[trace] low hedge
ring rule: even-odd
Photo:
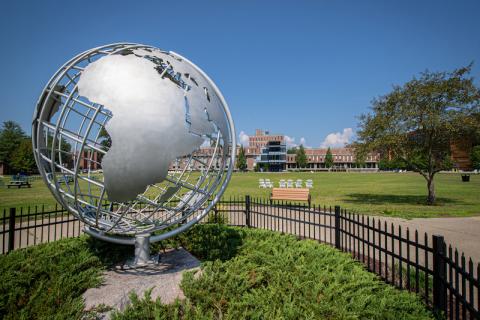
[[[131,296],[132,304],[122,312],[112,312],[112,319],[325,319],[432,319],[431,314],[415,294],[398,290],[383,282],[346,254],[339,252],[332,247],[307,240],[298,240],[292,236],[266,231],[228,227],[220,225],[197,225],[186,233],[168,242],[168,246],[183,246],[203,261],[201,275],[196,275],[192,272],[185,273],[181,286],[187,298],[167,305],[158,300],[154,301],[147,294],[143,297]],[[67,319],[94,318],[95,314],[83,312],[82,294],[87,288],[99,285],[101,281],[101,271],[132,253],[132,249],[105,243],[85,237],[69,239],[16,251],[0,258],[0,317],[7,319]]]
[[[198,255],[204,260],[201,276],[196,276],[191,272],[185,274],[181,285],[187,299],[170,305],[163,305],[160,300],[152,301],[148,295],[142,298],[132,295],[132,304],[123,312],[115,312],[112,319],[294,319],[431,319],[432,315],[415,294],[399,290],[383,282],[346,254],[340,252],[329,246],[308,240],[298,240],[293,236],[260,230],[228,227],[216,225],[199,225],[180,237],[178,241],[194,254]]]

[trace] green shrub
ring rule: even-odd
[[[181,285],[187,299],[181,302],[177,301],[173,310],[158,301],[152,301],[147,294],[142,300],[133,294],[133,303],[123,312],[115,312],[114,319],[227,319],[429,319],[433,316],[425,308],[417,296],[409,292],[397,290],[381,281],[374,274],[367,272],[361,264],[353,261],[348,254],[341,253],[331,247],[312,241],[300,241],[292,236],[259,230],[234,228],[216,225],[200,225],[193,228],[184,236],[192,242],[188,248],[195,254],[205,255],[208,251],[202,246],[209,246],[213,249],[223,247],[232,252],[229,259],[213,260],[213,255],[203,264],[201,276],[196,276],[193,271],[185,274]],[[226,234],[232,232],[241,238],[241,245],[226,245]],[[218,240],[223,245],[213,245]]]
[[[224,225],[212,224],[195,225],[193,228],[179,236],[179,241],[182,246],[202,261],[212,261],[217,260],[225,261],[232,258],[236,255],[245,235],[245,230],[238,228],[232,228]]]
[[[133,252],[121,246],[116,246],[84,236],[79,238],[65,239],[51,243],[14,251],[6,255],[0,256],[0,318],[9,319],[69,319],[80,318],[83,312],[83,302],[81,296],[86,289],[99,285],[101,281],[101,269]]]
[[[113,312],[112,319],[242,319],[246,318],[277,319],[430,319],[431,315],[416,295],[387,285],[346,254],[340,252],[329,246],[306,240],[301,241],[292,236],[262,230],[235,228],[216,224],[197,225],[167,243],[181,245],[204,261],[201,274],[197,275],[193,272],[186,272],[181,285],[187,299],[165,305],[158,299],[153,302],[148,291],[142,299],[131,294],[131,304],[122,312]],[[88,288],[99,285],[101,281],[101,272],[104,268],[123,260],[133,253],[133,248],[115,245],[84,237],[80,237],[15,251],[5,256],[0,256],[0,318],[11,319],[79,319],[94,318],[96,314],[83,312],[82,293]]]
[[[207,216],[206,222],[211,224],[214,223],[226,225],[229,223],[228,213],[227,212],[219,211],[221,212],[216,212],[212,210],[209,213]],[[221,208],[222,207],[218,208],[221,209]]]

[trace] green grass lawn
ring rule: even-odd
[[[459,174],[438,174],[435,180],[437,199],[437,204],[433,206],[424,205],[427,192],[425,180],[419,174],[413,173],[330,173],[326,172],[316,173],[299,172],[283,173],[250,173],[235,173],[226,191],[225,196],[251,195],[253,197],[268,197],[270,190],[258,188],[258,178],[268,178],[278,186],[279,179],[313,179],[314,187],[311,191],[312,203],[329,206],[339,205],[359,213],[410,218],[419,217],[470,216],[480,214],[480,175],[472,175],[469,183],[462,182]],[[22,207],[38,205],[55,206],[55,201],[47,188],[41,180],[35,180],[30,189],[9,189],[0,186],[0,210],[14,206]]]
[[[186,298],[165,306],[160,300],[142,299],[132,296],[133,304],[122,312],[113,314],[113,319],[323,319],[433,319],[432,315],[421,302],[421,298],[413,293],[399,290],[385,283],[352,259],[350,255],[339,251],[330,246],[309,240],[298,240],[293,236],[262,230],[228,227],[221,225],[198,225],[175,239],[170,239],[166,246],[182,245],[202,261],[202,273],[198,276],[191,272],[184,274],[181,285]],[[121,262],[134,249],[107,243],[84,236],[79,238],[67,239],[15,251],[7,255],[0,256],[0,319],[96,319],[96,312],[83,312],[82,292],[101,283],[101,271],[112,264]],[[158,249],[158,244],[154,244],[152,250]]]

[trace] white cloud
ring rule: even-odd
[[[295,139],[296,138],[292,137],[285,135],[285,141],[287,148],[287,149],[292,148],[297,146],[296,142],[295,144]]]
[[[306,145],[306,139],[303,137],[300,138],[299,143],[296,143],[296,141],[295,137],[285,136],[285,141],[287,148],[288,149],[298,147],[299,145],[303,145],[306,148],[311,148],[310,146]]]
[[[249,136],[243,131],[241,131],[239,135],[239,143],[241,144],[245,147],[246,146],[248,146],[249,142]]]
[[[303,136],[302,138],[301,136],[299,144],[304,146],[304,147],[308,149],[309,148],[311,148],[311,146],[308,146],[306,142],[306,140]]]
[[[342,147],[349,143],[351,139],[353,136],[353,132],[352,128],[344,128],[342,132],[331,133],[327,135],[321,145],[322,148],[333,147]]]

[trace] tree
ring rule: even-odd
[[[36,164],[33,152],[32,143],[29,138],[24,138],[12,154],[11,159],[11,167],[14,171],[24,173],[31,173],[36,171]]]
[[[296,154],[297,152],[297,148],[295,147],[293,147],[287,150],[287,154]]]
[[[60,163],[60,153],[61,155],[61,163],[68,168],[73,167],[73,155],[71,150],[72,148],[71,144],[64,138],[57,134],[57,138],[55,142],[55,162]],[[47,139],[47,143],[46,148],[47,152],[51,152],[53,141],[53,135],[49,133]],[[59,144],[61,152],[58,152]],[[87,151],[87,148],[83,149]]]
[[[327,152],[325,158],[325,166],[326,168],[330,168],[332,167],[334,162],[333,161],[333,156],[330,147],[327,150]]]
[[[452,165],[450,153],[450,144],[454,141],[474,132],[478,132],[479,125],[478,116],[480,105],[480,92],[469,75],[472,65],[449,72],[424,72],[418,79],[414,78],[402,86],[395,86],[391,92],[372,101],[372,113],[361,115],[357,140],[354,144],[356,152],[376,151],[383,155],[390,154],[392,158],[401,160],[410,168],[425,177],[428,191],[427,204],[434,204],[435,198],[434,177],[439,171],[450,169]]]
[[[100,130],[99,135],[99,141],[102,146],[102,149],[106,151],[108,151],[110,148],[112,144],[112,141],[110,136],[104,127],[103,126]]]
[[[247,168],[247,163],[244,148],[243,146],[240,146],[239,153],[237,161],[237,168],[242,171],[245,171]]]
[[[478,146],[473,147],[471,154],[471,158],[473,170],[474,169],[480,170],[480,145]]]
[[[7,168],[11,168],[11,162],[13,153],[20,144],[26,137],[25,133],[21,128],[19,124],[13,121],[5,121],[1,130],[0,131],[0,162],[5,164]]]
[[[401,169],[402,170],[407,168],[406,164],[400,159],[396,158],[389,160],[388,157],[384,156],[385,157],[382,157],[378,164],[379,169],[382,170],[397,170]]]
[[[296,159],[297,167],[300,168],[305,168],[307,165],[307,159],[303,145],[301,145],[297,148],[296,153]]]

